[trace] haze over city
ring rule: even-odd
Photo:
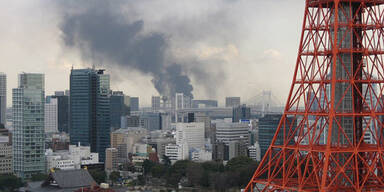
[[[104,68],[111,76],[111,90],[123,90],[126,94],[140,96],[140,105],[149,106],[151,96],[167,92],[176,92],[192,93],[195,99],[218,99],[220,105],[224,105],[224,96],[240,96],[245,103],[265,89],[272,91],[280,103],[284,103],[288,93],[297,54],[304,5],[303,1],[285,1],[281,0],[265,1],[223,0],[166,1],[162,0],[134,1],[55,1],[39,0],[35,1],[1,1],[0,25],[0,70],[8,75],[7,105],[11,107],[11,89],[17,87],[17,74],[24,72],[45,73],[46,95],[51,95],[54,91],[69,89],[69,76],[71,68],[82,68],[89,67]]]

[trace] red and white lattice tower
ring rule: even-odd
[[[384,191],[384,105],[383,101],[384,77],[384,0],[306,0],[303,26],[299,50],[292,84],[284,112],[271,144],[245,191]]]

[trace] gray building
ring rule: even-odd
[[[57,100],[57,105],[58,131],[61,132],[69,133],[70,125],[70,117],[69,92],[67,91],[57,91],[56,90],[55,95],[51,96],[51,98],[56,98]]]
[[[216,100],[192,100],[192,108],[203,108],[218,107],[218,101]]]
[[[6,116],[7,92],[7,81],[6,74],[0,72],[0,124],[6,125]]]
[[[241,104],[240,97],[226,97],[225,102],[225,107],[236,107],[240,105]]]
[[[122,117],[124,117],[130,115],[130,98],[129,96],[125,96],[123,92],[121,91],[114,91],[111,96],[110,99],[110,109],[111,121],[111,125],[112,131],[113,131],[122,127]]]
[[[152,103],[151,101],[152,106],[152,110],[154,111],[158,111],[160,109],[161,101],[160,103],[161,99],[160,96],[152,96]]]
[[[130,97],[130,110],[133,111],[139,111],[139,98],[137,97]]]
[[[44,75],[42,74],[23,73],[19,75],[19,81],[18,88],[13,89],[13,125],[14,129],[13,134],[13,167],[16,175],[22,178],[30,178],[32,175],[40,173],[45,173],[45,147],[44,142],[45,138],[44,129],[44,105],[45,101],[44,82]]]
[[[233,116],[232,121],[235,122],[239,122],[241,120],[250,120],[251,116],[251,109],[244,104],[245,105],[241,105],[233,108]]]
[[[70,140],[71,144],[76,144],[80,143],[85,146],[90,146],[92,152],[99,153],[100,161],[105,161],[105,149],[109,147],[110,143],[110,76],[104,73],[104,70],[86,69],[72,69],[70,77]]]

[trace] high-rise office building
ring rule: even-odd
[[[58,127],[58,131],[61,132],[69,133],[70,121],[70,113],[69,108],[70,110],[69,99],[69,92],[67,91],[57,91],[54,93],[56,94],[50,97],[53,98],[57,99],[57,109]]]
[[[268,149],[271,143],[282,116],[281,114],[268,114],[263,117],[259,119],[259,125],[258,136],[260,148],[260,152],[262,158],[263,157]],[[279,134],[277,139],[275,143],[275,145],[283,145],[283,134]],[[293,121],[293,117],[287,117],[286,121],[291,122]],[[284,131],[288,132],[290,126],[286,126]],[[294,122],[291,126],[295,126],[296,122]]]
[[[130,107],[131,111],[139,111],[139,98],[137,97],[130,97]]]
[[[239,105],[241,106],[234,107],[233,110],[233,115],[232,122],[239,122],[241,120],[249,120],[251,117],[251,109],[245,105]]]
[[[160,109],[160,102],[161,100],[160,96],[152,96],[152,103],[151,101],[152,106],[152,110],[155,111],[156,111]]]
[[[105,158],[105,150],[109,147],[110,139],[110,79],[109,75],[104,73],[104,70],[86,69],[72,69],[70,77],[70,138],[71,144],[81,143],[81,145],[90,146],[92,152],[99,153],[100,161],[104,162]]]
[[[58,102],[57,98],[52,98],[48,96],[46,99],[45,108],[44,119],[45,129],[45,133],[54,133],[58,132]]]
[[[240,99],[240,97],[226,97],[225,103],[225,107],[236,107],[240,105],[241,104]]]
[[[44,129],[44,105],[45,101],[44,82],[44,74],[21,73],[19,76],[18,88],[13,89],[13,125],[14,129],[13,134],[13,168],[16,175],[22,178],[28,178],[37,173],[45,173],[45,147],[44,142],[45,138]]]
[[[6,125],[6,111],[7,91],[6,92],[7,87],[6,74],[0,72],[0,124]]]
[[[123,92],[119,91],[114,91],[110,97],[110,109],[111,121],[111,125],[112,131],[116,130],[122,127],[121,121],[122,123],[122,117],[124,117],[130,115],[130,98],[129,96],[125,96]]]
[[[204,149],[204,123],[200,122],[194,122],[192,123],[177,123],[176,126],[176,144],[178,145],[182,145],[187,144],[189,149],[195,148],[196,149]]]

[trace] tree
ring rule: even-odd
[[[162,163],[167,166],[169,166],[167,167],[171,166],[171,161],[169,157],[164,155],[163,154],[163,158]]]
[[[145,161],[144,159],[143,166],[142,164],[144,171],[144,175],[148,175],[146,174],[150,173],[151,168],[155,165],[154,164],[152,161],[146,159]]]
[[[11,192],[17,190],[19,188],[24,186],[25,185],[20,178],[19,178],[14,175],[0,175],[0,191],[4,191],[5,192],[7,191]]]
[[[42,181],[47,179],[48,177],[48,175],[43,173],[35,173],[37,174],[33,174],[31,177],[31,181]]]
[[[198,186],[200,184],[201,178],[204,172],[204,171],[200,163],[189,162],[187,166],[186,175],[188,179],[188,180],[192,186]]]
[[[246,167],[253,163],[255,163],[255,161],[248,157],[242,156],[238,156],[240,157],[231,158],[233,159],[229,160],[226,166],[226,169],[230,171],[233,171],[238,170],[242,168]]]
[[[93,178],[97,183],[102,183],[106,181],[106,178],[107,176],[105,171],[97,170],[89,170],[89,172]]]
[[[167,178],[167,183],[172,186],[177,186],[181,178],[186,176],[186,170],[188,165],[190,161],[186,160],[180,160],[182,161],[178,161],[173,165],[170,168],[166,180]]]
[[[155,164],[151,169],[151,174],[153,177],[160,178],[166,174],[168,169],[169,168],[162,164]]]
[[[112,171],[109,177],[109,178],[112,182],[112,186],[115,182],[117,182],[120,177],[120,172],[116,171],[113,171],[113,173]]]

